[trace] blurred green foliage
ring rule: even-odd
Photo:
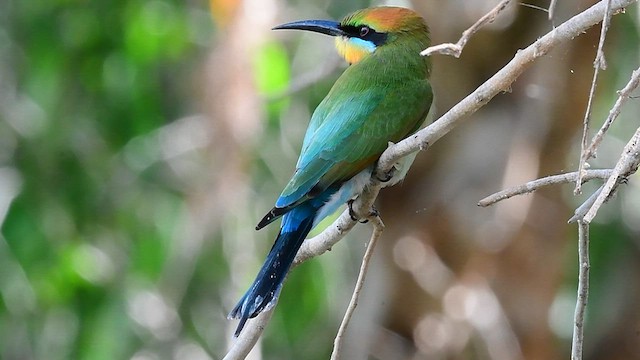
[[[145,176],[145,172],[138,173],[126,163],[137,161],[126,157],[122,149],[132,140],[193,111],[191,79],[209,48],[213,29],[207,4],[165,0],[141,1],[57,1],[4,1],[0,6],[1,106],[1,115],[3,206],[11,205],[2,224],[3,239],[0,245],[0,292],[0,357],[4,359],[66,359],[70,358],[103,359],[130,358],[148,339],[128,316],[132,293],[158,280],[170,252],[182,194],[172,190],[167,176]]]

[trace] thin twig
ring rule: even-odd
[[[631,93],[640,85],[640,67],[631,73],[632,75],[629,81],[622,90],[618,91],[619,96],[614,105],[611,109],[607,118],[598,132],[593,138],[589,147],[584,154],[588,161],[588,159],[595,156],[597,148],[603,139],[604,135],[621,112],[621,108],[627,100],[631,97]]]
[[[369,244],[363,258],[360,270],[352,295],[351,299],[340,326],[334,341],[334,345],[330,360],[338,360],[340,357],[340,352],[345,335],[346,329],[357,306],[359,297],[361,292],[374,250],[378,240],[381,236],[384,229],[384,225],[380,217],[376,215],[370,218],[373,226],[373,230]]]
[[[561,174],[549,176],[531,181],[524,184],[512,187],[493,194],[484,198],[478,202],[478,206],[485,207],[492,205],[500,201],[519,195],[530,193],[546,186],[575,182],[579,172],[570,172],[572,173]],[[587,181],[593,179],[607,179],[612,174],[613,170],[611,169],[603,169],[599,170],[588,170],[582,180]]]
[[[389,147],[382,155],[378,162],[378,167],[375,173],[377,177],[384,178],[384,174],[401,158],[409,154],[420,150],[424,150],[458,125],[470,115],[486,104],[495,96],[510,88],[519,75],[539,58],[543,56],[560,43],[571,40],[602,20],[605,9],[605,4],[599,2],[588,9],[566,21],[542,37],[526,48],[517,52],[511,61],[473,92],[458,103],[436,121],[415,134]],[[611,5],[612,10],[617,11],[639,1],[637,0],[614,0]]]
[[[619,115],[622,106],[630,96],[631,92],[640,85],[640,67],[633,72],[630,80],[624,88],[618,92],[619,96],[604,123],[598,132],[593,138],[589,147],[585,153],[587,159],[595,155],[597,148],[613,122]],[[593,194],[579,207],[576,210],[569,222],[570,223],[583,219],[591,210],[605,188],[606,184],[602,186]],[[621,173],[617,173],[616,177],[610,183],[615,185],[608,185],[614,187],[629,175],[632,168],[637,167],[637,161],[633,155],[624,168],[617,171],[623,171],[624,177],[618,178]],[[604,202],[610,195],[614,188],[607,188],[609,195],[602,195],[604,200],[598,200]],[[625,154],[633,154],[633,150],[625,148]],[[623,161],[624,155],[622,155],[619,161]],[[602,206],[600,202],[597,207]],[[609,178],[614,178],[610,174]],[[598,211],[596,207],[594,211]],[[595,216],[595,212],[594,214],[589,216]]]
[[[581,360],[583,352],[584,328],[584,317],[588,301],[589,289],[589,272],[590,268],[589,251],[589,224],[579,220],[578,225],[579,243],[578,241],[579,265],[579,271],[577,297],[574,318],[574,324],[571,357],[572,360]]]
[[[590,223],[593,219],[604,202],[605,202],[613,195],[619,184],[625,182],[630,175],[636,172],[640,163],[640,129],[639,127],[626,145],[611,175],[606,182],[602,191],[596,199],[594,203],[581,221]]]
[[[351,218],[348,210],[345,210],[335,222],[320,234],[312,238],[305,241],[298,252],[294,261],[296,265],[309,259],[320,255],[329,250],[353,228],[358,223]],[[372,181],[352,204],[352,208],[358,219],[366,219],[370,217],[370,214],[374,213],[373,206],[381,188],[380,182],[372,178]]]
[[[557,4],[557,0],[551,0],[548,10],[548,17],[550,21],[553,20],[555,13],[556,6]]]
[[[593,76],[583,123],[583,130],[581,144],[581,153],[579,161],[578,170],[579,174],[574,191],[575,195],[581,193],[582,179],[582,173],[585,168],[588,157],[586,150],[589,146],[588,139],[590,124],[591,110],[595,94],[595,90],[600,69],[605,70],[606,68],[606,62],[603,50],[604,42],[606,38],[606,34],[610,25],[611,15],[611,0],[607,0],[601,28],[599,43],[596,56],[594,63],[594,72]]]
[[[429,56],[437,53],[440,54],[452,56],[459,58],[464,47],[471,37],[487,24],[491,23],[496,19],[500,12],[502,12],[512,0],[503,0],[488,13],[481,18],[469,28],[463,32],[461,37],[456,44],[448,43],[431,46],[419,53],[423,56]]]
[[[584,218],[584,216],[593,205],[595,201],[602,191],[604,187],[604,183],[593,193],[574,211],[574,215],[568,220],[568,223],[573,223]]]
[[[543,7],[527,3],[520,3],[519,5],[536,10],[538,10],[544,12],[548,12],[548,9],[547,9]]]

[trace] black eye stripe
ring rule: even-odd
[[[365,25],[353,26],[355,25],[341,25],[340,29],[346,33],[348,37],[354,37],[362,39],[371,42],[377,46],[384,44],[387,38],[387,34],[378,32],[371,28]]]

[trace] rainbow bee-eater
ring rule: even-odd
[[[340,21],[308,20],[287,23],[273,28],[306,30],[334,36],[337,51],[350,65],[337,80],[328,94],[313,113],[304,138],[300,155],[293,175],[273,207],[256,226],[257,231],[282,216],[282,224],[276,240],[254,282],[228,316],[240,320],[235,335],[239,335],[246,321],[273,305],[281,290],[282,284],[301,245],[312,228],[342,205],[356,197],[369,182],[375,163],[390,142],[397,142],[418,130],[429,112],[433,96],[429,81],[430,61],[418,53],[430,44],[428,29],[423,19],[414,11],[397,7],[376,7],[356,11]]]

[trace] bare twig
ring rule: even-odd
[[[561,174],[549,176],[531,181],[524,184],[506,189],[484,198],[478,202],[478,206],[485,207],[492,205],[500,201],[519,195],[530,193],[546,186],[575,182],[579,172],[570,172],[572,173]],[[613,170],[609,169],[604,169],[600,170],[587,170],[582,180],[587,181],[593,179],[607,179],[612,174]]]
[[[601,205],[611,197],[617,188],[619,184],[624,182],[632,174],[636,172],[640,163],[640,128],[638,128],[630,140],[626,145],[619,160],[614,168],[613,173],[606,182],[602,191],[596,199],[594,203],[589,210],[581,220],[586,223],[590,223],[595,216]]]
[[[497,17],[507,6],[512,0],[502,0],[499,4],[481,18],[469,28],[463,32],[461,37],[456,44],[448,43],[431,46],[419,53],[423,56],[429,56],[437,53],[440,54],[452,56],[459,58],[464,47],[471,37],[487,24],[492,23]]]
[[[353,221],[348,210],[345,210],[333,224],[320,234],[312,238],[305,241],[298,252],[294,261],[296,265],[313,257],[318,256],[329,250],[353,228],[357,222]],[[372,178],[372,184],[366,187],[362,194],[361,193],[352,205],[352,208],[357,216],[362,219],[369,218],[373,208],[373,205],[381,189],[379,180],[374,183]]]
[[[622,90],[618,91],[619,96],[614,105],[611,109],[607,118],[598,132],[593,138],[589,147],[584,154],[587,160],[590,158],[595,156],[597,149],[607,131],[618,116],[620,114],[621,108],[627,100],[631,97],[631,93],[640,85],[640,68],[637,68],[632,74],[631,78]]]
[[[536,60],[543,56],[560,43],[571,40],[582,33],[587,29],[602,20],[605,10],[605,4],[599,2],[583,12],[571,18],[548,33],[526,48],[517,52],[511,61],[472,93],[459,102],[440,118],[417,133],[389,147],[378,161],[376,176],[382,178],[400,158],[417,151],[426,149],[432,144],[454,128],[465,119],[487,103],[496,95],[510,88],[512,84],[522,72]],[[639,0],[614,0],[611,4],[611,9],[617,11],[634,3]]]
[[[584,329],[584,317],[588,301],[589,285],[589,271],[590,267],[589,252],[589,224],[579,220],[578,224],[579,244],[578,242],[579,262],[579,272],[577,296],[574,318],[574,325],[571,358],[573,360],[581,360],[583,351]]]
[[[277,299],[275,299],[272,308],[262,312],[245,327],[233,344],[223,359],[224,360],[238,360],[245,359],[257,342],[269,321],[273,313],[273,309],[277,304]]]
[[[585,201],[574,211],[574,215],[568,220],[568,223],[573,223],[579,220],[581,220],[588,211],[593,205],[595,201],[602,191],[604,187],[604,183],[593,193],[589,197],[586,201]]]
[[[543,7],[527,3],[520,3],[519,5],[533,9],[538,10],[544,12],[548,12],[548,9],[547,9]]]
[[[605,9],[601,2],[568,20],[523,50],[519,51],[511,61],[491,78],[451,109],[439,119],[430,125],[406,139],[389,147],[380,158],[373,179],[383,177],[399,159],[410,154],[427,148],[458,125],[469,116],[490,101],[494,96],[508,88],[526,68],[553,48],[564,41],[568,41],[580,35],[587,29],[602,20]],[[334,223],[321,234],[311,239],[306,240],[298,254],[297,261],[320,255],[329,249],[343,237],[355,224],[350,218],[346,210]],[[256,339],[235,342],[230,351],[238,354],[245,353],[234,348],[245,346],[252,347],[262,332],[268,320],[268,315],[257,317],[248,322],[244,331]],[[376,197],[381,186],[380,182],[372,179],[372,183],[354,204],[354,208],[358,214],[367,213],[359,209],[369,209]],[[611,6],[613,10],[617,10],[637,2],[639,0],[613,0]],[[225,360],[240,359],[244,357],[225,357]],[[241,334],[241,338],[250,337]]]
[[[612,0],[606,0],[606,5],[601,28],[601,32],[596,57],[594,63],[594,72],[588,99],[587,107],[583,122],[583,131],[581,145],[581,154],[578,169],[579,174],[574,192],[575,194],[579,194],[581,191],[582,179],[582,174],[588,159],[587,151],[586,150],[589,146],[587,138],[588,138],[592,105],[595,94],[595,90],[600,69],[605,70],[606,68],[606,62],[603,50],[604,43],[608,29],[610,25],[611,16],[611,4]]]
[[[551,0],[548,10],[548,16],[549,20],[553,20],[555,13],[556,6],[557,4],[557,0]]]
[[[384,229],[384,225],[380,217],[376,215],[371,217],[370,220],[373,225],[373,230],[369,244],[363,258],[360,270],[351,299],[340,326],[337,334],[334,340],[334,347],[331,356],[331,360],[338,360],[343,341],[346,329],[357,306],[359,297],[363,286],[368,268],[376,245],[378,240],[381,236]]]

